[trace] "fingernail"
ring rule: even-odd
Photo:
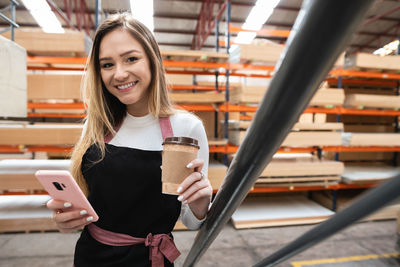
[[[190,163],[185,167],[190,168],[193,166],[193,163]]]
[[[182,201],[183,197],[183,195],[182,195],[178,197],[178,201]]]
[[[68,202],[65,202],[64,205],[64,207],[68,208],[72,206],[72,204]]]
[[[179,193],[184,189],[181,187],[182,186],[178,187],[177,192],[178,193]]]
[[[93,220],[93,218],[94,217],[90,216],[86,218],[86,222],[87,220],[88,222]]]
[[[86,215],[87,213],[87,211],[85,210],[81,210],[80,213],[80,215]]]

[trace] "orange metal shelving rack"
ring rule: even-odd
[[[178,74],[215,75],[215,72],[208,70],[230,69],[230,76],[256,77],[271,78],[275,67],[263,65],[240,64],[193,61],[181,61],[163,60],[167,73]],[[338,77],[357,77],[355,78],[342,78],[342,82],[348,84],[356,84],[376,86],[386,86],[391,87],[396,86],[396,80],[400,80],[400,74],[392,73],[367,72],[361,71],[337,69],[330,72],[327,81],[331,83],[338,83]],[[28,70],[62,70],[83,71],[87,61],[87,57],[51,57],[27,56]],[[314,147],[299,148],[283,147],[276,152],[281,153],[307,153],[315,152],[319,150],[333,152],[400,152],[400,147],[360,147],[329,146],[320,148]],[[254,187],[249,193],[262,193],[302,191],[352,189],[373,187],[377,184],[336,184],[338,185],[319,186],[265,187]],[[343,115],[392,116],[400,116],[400,111],[394,110],[351,109],[340,107],[327,108],[315,107],[310,107],[305,109],[304,113],[321,113]],[[231,105],[227,103],[220,105],[198,105],[180,104],[175,107],[193,111],[251,112],[256,112],[257,106]],[[71,152],[74,147],[44,146],[0,146],[0,153],[40,152]],[[28,103],[28,109],[86,109],[81,101],[76,103],[57,104],[45,103]],[[226,154],[235,153],[239,147],[227,144],[219,146],[212,145],[209,149],[210,153],[222,153]],[[60,117],[83,118],[86,114],[51,114],[29,113],[28,117]],[[214,86],[175,86],[170,86],[170,90],[189,90],[208,91],[215,90]],[[266,74],[252,74],[236,72],[240,70],[261,70]],[[262,34],[280,34],[284,36],[288,36],[288,31],[259,33]],[[252,116],[240,116],[245,120],[251,120]],[[220,71],[219,75],[225,75],[225,71]],[[239,30],[231,26],[231,31]],[[222,86],[219,90],[226,90]]]

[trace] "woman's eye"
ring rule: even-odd
[[[100,66],[103,68],[109,68],[113,66],[113,64],[111,63],[105,63]]]
[[[138,58],[136,57],[130,57],[126,60],[129,62],[133,62],[138,60]]]

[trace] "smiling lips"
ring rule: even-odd
[[[131,90],[129,89],[131,88],[139,82],[137,81],[133,82],[132,82],[122,85],[120,85],[116,86],[117,89],[122,92],[127,91]]]

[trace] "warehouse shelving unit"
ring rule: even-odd
[[[399,88],[400,74],[396,73],[385,73],[373,71],[345,70],[343,69],[334,69],[330,71],[326,81],[331,84],[338,84],[339,89],[342,84],[354,85],[375,86],[395,87]],[[367,189],[379,185],[375,183],[353,184],[347,184],[339,183],[334,185],[318,186],[300,186],[268,187],[254,187],[248,192],[252,194],[295,192],[308,192],[309,196],[312,197],[312,192],[317,191],[331,191],[332,199],[332,209],[336,212],[337,204],[338,190],[361,189]],[[319,156],[324,152],[332,152],[336,153],[345,152],[400,152],[400,146],[394,146],[390,147],[382,146],[324,146],[320,147],[281,147],[276,153],[318,153]],[[391,109],[369,109],[349,108],[341,106],[334,107],[307,107],[303,113],[320,113],[337,115],[339,118],[343,115],[377,116],[400,117],[400,111]],[[235,105],[228,104],[219,106],[221,112],[257,112],[257,106]],[[238,147],[227,144],[226,153],[235,153]],[[273,67],[269,66],[254,65],[254,69],[262,70],[268,69],[273,72]],[[252,116],[241,115],[240,120],[253,120]],[[270,73],[263,75],[258,74],[257,77],[262,77],[267,78],[271,77]],[[246,77],[254,77],[251,74]],[[234,70],[231,75],[235,75]]]
[[[227,76],[227,81],[230,76],[245,77],[268,78],[273,77],[274,66],[224,62],[213,60],[191,61],[179,59],[175,60],[169,58],[163,61],[167,74],[214,75]],[[330,72],[327,81],[331,83],[343,83],[367,85],[375,85],[380,83],[390,86],[396,85],[393,80],[400,80],[400,74],[335,69]],[[27,60],[29,70],[60,70],[83,71],[87,57],[71,57],[29,56]],[[376,146],[362,147],[332,146],[325,146],[321,147],[281,147],[277,153],[298,153],[345,152],[400,152],[400,147],[380,147]],[[348,108],[340,106],[334,107],[307,107],[303,113],[321,113],[339,115],[388,116],[400,116],[400,110],[362,109]],[[375,184],[351,185],[339,184],[338,185],[316,186],[261,187],[253,188],[250,193],[293,192],[302,191],[329,190],[335,191],[344,189],[367,188],[375,186]],[[230,112],[256,112],[257,106],[233,105],[229,103],[229,96],[223,104],[179,104],[175,107],[191,111],[205,111],[228,114]],[[228,83],[227,87],[218,86],[218,79],[215,85],[171,85],[170,89],[174,91],[191,91],[195,92],[210,91],[224,91],[227,95],[232,88]],[[72,147],[45,146],[7,147],[3,146],[0,151],[9,152],[13,151],[18,152],[26,151],[63,152],[70,151]],[[38,109],[85,109],[82,101],[73,103],[28,103],[28,108],[33,110]],[[209,153],[217,153],[226,155],[236,153],[238,146],[210,142]],[[42,117],[63,118],[83,118],[86,114],[50,114],[31,112],[28,117],[33,118]],[[251,120],[252,116],[240,116],[241,120]],[[262,72],[265,74],[253,73],[252,72]],[[242,74],[243,69],[247,72]],[[220,71],[222,68],[225,72]]]

